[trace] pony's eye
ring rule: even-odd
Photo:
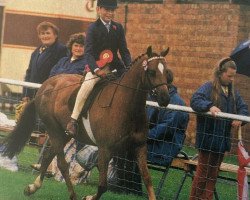
[[[148,74],[153,77],[157,76],[156,75],[156,71],[152,70],[148,70]]]

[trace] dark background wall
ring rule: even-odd
[[[44,21],[48,21],[53,23],[58,26],[60,30],[59,35],[59,40],[65,44],[68,40],[69,36],[74,33],[81,32],[86,32],[89,23],[94,20],[84,21],[80,19],[71,19],[59,18],[44,16],[29,15],[21,13],[14,13],[8,12],[5,16],[5,22],[4,33],[3,44],[14,45],[18,45],[30,47],[36,47],[40,45],[40,41],[37,36],[37,32],[36,29],[37,25]],[[22,35],[22,37],[19,36]]]
[[[197,88],[211,77],[213,68],[222,57],[229,56],[234,47],[240,42],[249,38],[250,28],[250,5],[245,5],[224,3],[180,4],[175,4],[175,1],[169,1],[164,4],[142,4],[138,3],[128,4],[120,4],[116,14],[116,20],[122,22],[126,29],[126,34],[128,45],[133,57],[136,57],[146,51],[147,46],[152,45],[154,50],[158,52],[170,46],[170,52],[167,58],[169,66],[173,71],[175,75],[175,83],[178,88],[181,95],[185,100],[188,106],[192,94]],[[250,78],[243,75],[237,75],[236,86],[239,88],[242,95],[250,107],[250,91],[249,93]],[[188,132],[186,143],[194,143],[195,135],[195,118],[192,114]],[[250,135],[246,136],[250,131],[250,125],[243,127],[243,136],[250,150]]]

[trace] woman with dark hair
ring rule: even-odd
[[[26,70],[26,74],[24,80],[28,82],[39,83],[43,83],[49,76],[51,70],[54,65],[63,57],[67,56],[67,50],[66,46],[62,44],[58,41],[58,37],[59,31],[58,27],[52,23],[44,21],[38,25],[36,29],[38,34],[38,38],[41,40],[41,45],[35,49],[36,50],[32,53],[28,69]],[[26,101],[35,96],[36,90],[27,88],[24,87],[23,92],[23,100]]]
[[[242,126],[242,122],[237,120],[228,120],[216,118],[216,113],[221,112],[248,116],[248,107],[238,92],[234,87],[233,83],[237,68],[235,62],[230,59],[232,58],[223,58],[215,68],[214,73],[213,80],[206,83],[199,88],[193,95],[191,99],[191,106],[194,111],[199,112],[206,112],[210,111],[214,117],[211,117],[203,115],[197,115],[196,147],[199,151],[198,158],[198,164],[193,182],[190,196],[190,200],[201,199],[212,200],[219,169],[226,151],[230,151],[231,147],[231,127],[236,127]]]
[[[184,143],[185,137],[186,137],[185,133],[188,125],[189,119],[189,114],[186,112],[171,110],[161,109],[153,107],[147,107],[147,113],[149,124],[149,130],[147,143],[148,155],[147,159],[152,163],[164,166],[170,165],[172,161],[177,155],[180,151]],[[174,76],[172,71],[168,68],[167,78],[167,82],[169,90],[170,100],[170,104],[176,105],[185,106],[185,102],[181,97],[177,90],[177,87],[173,83]],[[147,100],[156,101],[157,97],[153,94],[151,94]]]
[[[71,35],[68,42],[67,41],[67,46],[70,52],[70,55],[59,60],[59,61],[52,69],[50,73],[50,77],[59,74],[78,74],[82,75],[86,64],[87,64],[85,59],[84,58],[84,45],[85,37],[84,33],[77,33]]]
[[[68,42],[67,41],[67,46],[70,52],[70,55],[66,57],[61,58],[57,64],[53,67],[50,73],[50,77],[60,74],[78,74],[82,75],[85,68],[86,62],[84,58],[84,48],[85,34],[83,33],[77,33],[71,35]],[[66,146],[64,149],[66,159],[69,161],[70,167],[70,172],[73,183],[75,184],[81,181],[82,177],[78,176],[83,169],[80,167],[75,158],[75,153],[76,155],[77,151],[83,147],[80,143],[76,144],[76,142],[73,138]],[[56,180],[63,180],[62,176],[57,167],[56,161],[55,158],[52,162],[52,171],[55,176]],[[33,164],[32,167],[37,170],[40,170],[40,164]]]

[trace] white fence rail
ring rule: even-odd
[[[23,86],[31,88],[40,88],[41,84],[34,83],[21,81],[17,80],[2,78],[0,78],[0,83],[5,84],[15,85],[19,86]],[[231,114],[221,112],[217,114],[217,118],[218,117],[229,119],[238,120],[246,122],[250,122],[250,117],[243,116],[239,115]],[[197,113],[190,107],[170,104],[166,107],[160,107],[162,108],[174,110],[177,110],[192,113]],[[147,105],[155,107],[159,107],[158,103],[150,101],[147,101]],[[211,115],[211,112],[207,112],[205,113],[202,114]]]

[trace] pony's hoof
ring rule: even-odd
[[[34,194],[37,190],[37,188],[33,185],[35,184],[31,184],[27,186],[24,190],[24,195],[29,196],[32,194]]]
[[[74,194],[70,196],[70,200],[77,200],[76,194]]]
[[[87,197],[83,197],[82,200],[94,200],[93,197],[94,196],[85,196]]]
[[[33,193],[30,192],[30,187],[28,185],[24,190],[24,194],[25,196],[29,196]]]

